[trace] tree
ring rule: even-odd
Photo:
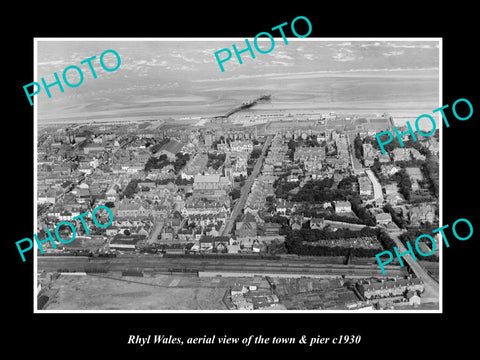
[[[426,161],[422,164],[421,169],[423,174],[427,181],[430,190],[432,194],[438,198],[439,192],[439,166],[438,162],[435,157],[430,154],[426,155]]]
[[[385,231],[378,229],[377,228],[378,233],[377,237],[379,241],[385,250],[387,250],[393,252],[393,248],[397,245],[395,243]]]
[[[226,155],[225,153],[221,153],[217,154],[213,153],[208,153],[208,158],[207,167],[210,166],[216,170],[221,166],[223,165],[225,161]]]
[[[349,198],[349,200],[351,204],[352,211],[362,220],[363,224],[370,226],[375,226],[376,224],[376,220],[374,216],[363,206],[361,204],[362,202],[358,194],[355,194]]]
[[[229,194],[229,195],[232,199],[233,200],[240,198],[241,194],[241,191],[238,189],[236,188],[232,190]]]
[[[185,164],[189,161],[190,157],[191,156],[187,153],[185,154],[179,153],[178,154],[177,152],[175,161],[173,163],[174,168],[176,173],[185,166]]]
[[[247,159],[247,164],[250,165],[254,164],[256,161],[260,156],[262,152],[262,149],[260,148],[254,148],[250,154],[248,161]]]
[[[378,158],[375,158],[374,161],[373,166],[372,164],[371,169],[375,174],[378,178],[381,174],[381,164]]]
[[[193,184],[194,180],[193,178],[189,179],[184,179],[180,176],[177,176],[177,177],[174,182],[177,185],[189,185]],[[167,180],[166,184],[172,180],[169,179],[164,179]]]
[[[387,203],[383,208],[384,211],[388,213],[392,216],[392,221],[400,228],[405,228],[407,224],[403,217],[396,212],[391,205]]]
[[[354,143],[355,155],[357,159],[361,160],[363,157],[363,144],[362,139],[361,139],[359,134],[357,132],[356,138],[355,136]]]
[[[353,175],[349,175],[351,176],[342,179],[339,183],[337,187],[337,188],[341,190],[345,190],[349,192],[352,192],[353,190],[353,184],[357,182],[357,177]]]
[[[406,168],[402,168],[399,172],[394,175],[398,175],[397,178],[398,183],[399,191],[404,197],[407,201],[410,200],[411,186],[411,182],[410,178],[405,169]]]
[[[136,179],[132,179],[123,191],[123,196],[129,198],[131,198],[138,190],[138,189],[137,185],[140,180]]]

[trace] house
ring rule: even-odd
[[[421,300],[420,295],[419,297],[417,293],[410,293],[410,291],[407,295],[407,297],[409,300],[409,305],[417,307],[416,306],[422,305],[421,304]]]
[[[288,201],[284,199],[276,199],[275,204],[277,214],[282,215],[286,215],[288,210],[289,213],[292,207],[292,204]]]
[[[48,191],[44,194],[40,195],[37,197],[37,201],[39,204],[42,203],[50,203],[55,204],[56,200],[56,193],[53,189]]]
[[[172,227],[167,226],[163,228],[161,234],[161,240],[164,241],[173,241],[174,237],[174,231]]]
[[[212,236],[205,235],[201,237],[199,242],[200,246],[200,250],[208,251],[206,250],[212,250],[214,246],[214,237]]]
[[[214,243],[213,245],[217,252],[228,252],[227,244],[229,244],[230,238],[226,236],[215,236],[214,239]]]
[[[379,225],[386,225],[392,222],[392,218],[390,213],[381,213],[376,215],[376,224]]]
[[[390,194],[386,195],[385,200],[385,201],[391,205],[397,205],[403,202],[404,200],[404,199],[400,194],[396,193],[397,194]]]
[[[395,161],[406,161],[410,160],[410,154],[409,149],[405,148],[394,148],[392,152],[394,160]]]
[[[359,290],[367,300],[390,297],[395,297],[402,296],[410,291],[413,292],[423,292],[425,287],[422,281],[418,278],[404,279],[399,279],[397,278],[393,281],[371,282],[367,285],[363,285],[359,286]]]
[[[434,137],[430,137],[427,143],[427,148],[431,153],[433,155],[438,156],[439,152],[439,143]]]
[[[235,296],[242,295],[248,292],[248,288],[247,288],[244,286],[237,284],[236,284],[230,289],[230,293],[232,297]]]
[[[178,240],[182,242],[186,242],[193,241],[194,239],[195,234],[194,230],[190,228],[191,229],[180,229],[177,234],[178,238]]]
[[[364,176],[360,176],[358,179],[359,185],[359,191],[361,196],[366,196],[368,197],[373,195],[373,187],[372,183],[368,177]]]
[[[376,152],[372,145],[369,143],[364,143],[366,144],[362,144],[363,150],[363,157],[364,165],[367,167],[369,167],[373,165],[374,163],[374,159],[376,156]]]
[[[420,168],[418,167],[406,167],[405,170],[406,172],[409,176],[413,184],[413,182],[423,181],[423,179],[424,179]]]
[[[294,230],[298,230],[302,229],[302,226],[304,222],[304,218],[303,215],[293,215],[295,216],[291,216],[289,220],[289,224],[293,231]]]
[[[398,194],[398,185],[395,183],[384,184],[385,194],[388,195],[393,195]]]
[[[223,243],[221,242],[217,242],[219,243],[215,243],[215,248],[218,253],[227,252],[228,250],[227,251],[227,246]]]
[[[105,150],[105,145],[101,144],[93,143],[89,144],[88,144],[83,147],[84,153],[85,154],[95,153],[102,152]]]
[[[92,198],[89,189],[82,188],[78,188],[74,190],[71,193],[76,195],[76,199],[78,203],[88,203]]]
[[[325,227],[325,223],[324,218],[312,218],[310,221],[310,229],[322,229]]]
[[[410,149],[410,153],[412,157],[416,160],[418,160],[425,161],[426,157],[420,153],[417,149],[411,148]]]
[[[85,164],[81,162],[77,170],[83,173],[90,175],[92,173],[93,169],[90,165],[90,163]]]
[[[225,201],[216,201],[214,200],[210,201],[199,198],[189,197],[185,202],[185,206],[182,210],[182,215],[185,217],[191,217],[191,215],[218,215],[220,218],[220,214],[229,213],[230,209],[229,204],[229,197],[225,198]]]
[[[401,168],[396,166],[392,164],[387,164],[389,165],[385,165],[381,166],[381,174],[382,174],[386,176],[391,176],[395,174],[401,170]]]
[[[432,205],[422,205],[420,206],[415,206],[410,208],[409,211],[409,215],[410,223],[413,224],[418,224],[428,222],[433,223],[435,219],[435,207]]]
[[[263,235],[267,237],[271,236],[275,236],[279,235],[279,230],[280,232],[281,225],[277,223],[267,222],[263,224]]]
[[[122,201],[117,204],[116,209],[117,207],[117,216],[120,217],[135,217],[146,216],[150,215],[148,210],[143,204],[131,201]]]
[[[334,204],[335,211],[337,214],[342,213],[348,213],[352,211],[351,207],[351,203],[348,201],[335,201]]]
[[[106,191],[105,196],[106,194],[106,200],[109,201],[113,202],[114,201],[117,199],[117,192],[114,186],[112,187]]]

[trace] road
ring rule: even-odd
[[[372,183],[374,192],[374,198],[378,205],[379,204],[383,204],[384,200],[381,184],[375,176],[372,170],[368,169],[365,169],[365,172],[369,178]]]
[[[439,300],[439,285],[427,272],[418,262],[414,261],[411,255],[407,254],[401,258],[406,261],[417,277],[421,279],[425,285],[425,292],[422,296],[422,299],[438,302]],[[400,234],[402,234],[402,231],[387,231],[396,244],[397,248],[400,254],[407,251],[407,250],[399,238]]]
[[[252,172],[241,189],[241,193],[240,197],[235,205],[233,210],[222,231],[221,236],[228,236],[231,234],[235,220],[244,208],[246,202],[252,186],[261,169],[264,160],[266,156],[266,152],[272,141],[273,136],[269,135],[266,140],[262,149],[262,152],[255,165]]]
[[[155,218],[154,228],[150,236],[149,241],[150,242],[157,242],[158,240],[158,235],[159,235],[162,228],[161,223],[158,218],[156,220]]]

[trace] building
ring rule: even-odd
[[[376,215],[376,221],[377,225],[387,225],[392,222],[392,218],[390,213],[381,213]]]
[[[313,229],[322,229],[325,227],[325,223],[324,218],[312,218],[310,221],[310,228]]]
[[[335,211],[337,214],[340,213],[348,213],[352,211],[351,207],[351,203],[348,201],[335,201],[334,204]]]
[[[432,223],[435,221],[435,207],[432,205],[422,205],[418,206],[414,206],[409,209],[408,213],[411,225],[412,224],[417,224],[429,222]]]
[[[84,154],[86,154],[102,152],[105,150],[105,145],[101,144],[94,143],[84,146],[83,151],[84,149]]]
[[[243,217],[242,220],[236,223],[235,234],[237,237],[241,238],[252,237],[252,238],[257,236],[258,232],[256,219],[255,218],[252,214],[247,212]]]
[[[275,206],[277,214],[282,215],[286,215],[291,212],[293,206],[292,205],[288,200],[282,199],[281,198],[275,200]]]
[[[229,191],[231,190],[232,184],[229,178],[218,174],[211,175],[197,175],[194,177],[193,190],[193,197],[203,197],[209,199],[215,199],[224,198]]]
[[[373,194],[373,187],[372,183],[368,177],[364,176],[360,176],[358,179],[359,187],[359,192],[361,196],[371,197]]]
[[[392,164],[388,164],[386,165],[382,165],[381,168],[381,174],[387,176],[391,176],[400,171],[402,169]]]
[[[424,290],[424,285],[422,281],[418,278],[414,278],[410,279],[396,279],[393,281],[371,282],[367,284],[359,286],[360,291],[363,295],[365,299],[369,300],[392,297],[402,297],[407,294],[408,291],[418,292],[422,293]]]
[[[411,159],[410,157],[410,153],[409,149],[405,148],[394,148],[392,152],[394,161],[407,161]]]
[[[149,216],[149,212],[147,208],[140,203],[135,202],[131,201],[122,201],[117,203],[116,206],[117,215],[119,218],[136,217],[145,217]]]

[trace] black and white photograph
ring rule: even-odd
[[[266,12],[243,4],[224,4],[214,12],[202,3],[203,11],[143,10],[133,8],[116,13],[101,6],[80,17],[66,12],[56,19],[57,8],[44,17],[32,9],[19,21],[18,31],[6,30],[5,52],[16,55],[3,69],[8,78],[4,135],[5,242],[7,311],[17,316],[6,342],[18,351],[28,341],[40,356],[62,357],[73,350],[94,356],[163,357],[182,354],[270,357],[280,354],[324,356],[436,355],[451,347],[471,348],[474,333],[462,327],[473,318],[478,229],[476,157],[478,103],[472,11],[454,6],[439,19],[435,11],[396,5],[392,10],[361,4],[331,12],[323,3],[316,9],[278,5]]]
[[[440,277],[438,236],[415,242],[417,237],[440,227],[440,138],[438,122],[416,121],[417,117],[440,107],[441,39],[290,39],[286,45],[281,37],[254,42],[260,50],[271,48],[270,53],[251,56],[256,47],[238,37],[226,40],[190,39],[37,39],[37,78],[42,78],[37,101],[37,239],[56,236],[37,247],[37,311],[89,310],[210,311],[440,311]],[[233,46],[248,48],[223,64],[223,73],[213,53]],[[415,263],[411,254],[393,259],[376,257],[376,253],[395,254],[394,247],[405,250],[407,241],[418,247]],[[395,140],[376,139],[377,133],[406,133]],[[95,224],[93,211],[104,218],[101,228]],[[409,135],[407,122],[421,131]],[[63,75],[58,84],[52,84],[55,72]]]

